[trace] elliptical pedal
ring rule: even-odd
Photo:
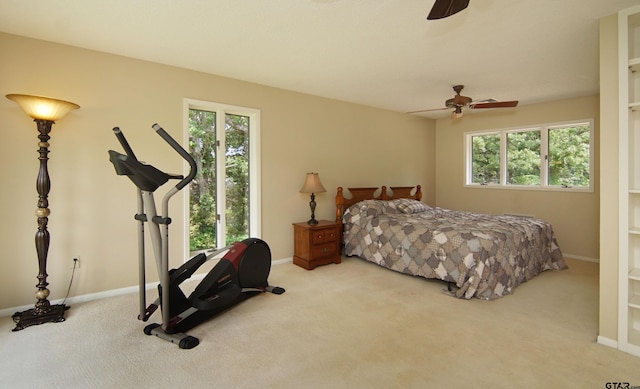
[[[281,287],[275,286],[271,286],[267,288],[267,291],[270,291],[271,293],[279,295],[284,293],[285,291],[285,289]]]
[[[195,337],[183,333],[169,334],[162,329],[160,324],[155,323],[146,326],[143,331],[147,335],[154,335],[160,338],[171,342],[178,345],[180,349],[191,349],[195,347],[199,344],[199,339]]]

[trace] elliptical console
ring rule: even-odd
[[[117,174],[127,176],[137,186],[138,211],[134,218],[139,222],[138,236],[140,320],[147,321],[159,306],[162,313],[162,324],[149,324],[144,329],[144,333],[178,344],[180,348],[189,349],[198,345],[200,340],[183,332],[193,327],[248,298],[268,291],[277,294],[285,293],[283,288],[270,286],[267,281],[271,264],[271,254],[268,244],[259,238],[249,238],[210,253],[200,253],[175,269],[168,270],[168,227],[171,222],[168,212],[169,199],[176,194],[195,178],[198,166],[192,156],[156,123],[152,128],[179,154],[189,163],[190,171],[186,177],[168,174],[138,160],[120,129],[116,126],[113,130],[126,154],[110,150],[109,155]],[[147,222],[159,276],[158,299],[147,307],[146,300],[145,260],[145,224]],[[179,284],[191,277],[199,267],[208,260],[227,251],[224,255],[187,298]],[[168,190],[163,199],[161,215],[157,213],[153,192],[172,179],[180,180],[175,186]]]

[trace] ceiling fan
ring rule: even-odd
[[[469,0],[436,0],[427,18],[429,20],[433,20],[445,18],[466,9],[469,3]]]
[[[470,97],[460,95],[460,93],[464,87],[464,85],[456,85],[452,87],[456,94],[454,97],[445,101],[445,108],[440,108],[414,111],[406,113],[410,114],[449,109],[453,109],[451,116],[452,119],[456,119],[462,117],[463,113],[462,108],[474,109],[495,108],[502,108],[515,107],[519,104],[517,100],[511,101],[497,101],[493,99],[488,99],[474,102]]]

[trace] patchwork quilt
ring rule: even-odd
[[[568,268],[564,261],[551,225],[541,220],[516,216],[498,216],[451,210],[428,206],[416,200],[400,199],[390,201],[366,200],[350,206],[343,216],[345,255],[358,256],[382,266],[403,273],[446,281],[457,286],[451,293],[460,298],[471,298],[494,299],[513,293],[514,288],[546,270]]]

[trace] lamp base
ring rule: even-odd
[[[312,219],[308,220],[307,224],[311,225],[315,225],[319,223],[318,222],[315,218],[310,218]]]
[[[46,312],[42,312],[34,308],[21,312],[16,312],[12,317],[17,326],[11,331],[15,332],[30,326],[43,324],[50,322],[60,322],[65,321],[64,315],[64,311],[70,308],[62,304],[52,305]]]

